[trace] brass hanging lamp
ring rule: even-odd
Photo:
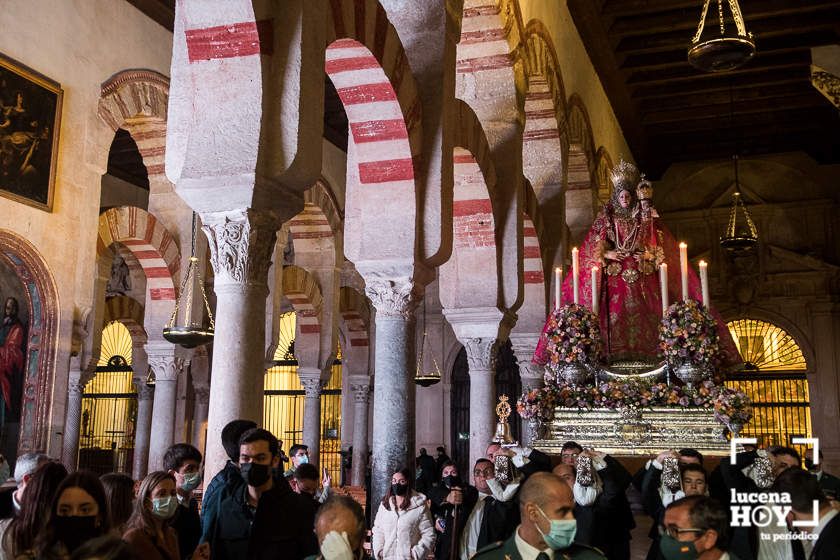
[[[752,34],[748,32],[737,0],[722,0],[717,0],[719,36],[710,30],[704,37],[705,26],[711,0],[705,0],[696,34],[692,39],[688,51],[688,61],[695,67],[706,72],[722,72],[736,69],[750,60],[756,54],[756,46]],[[731,15],[731,22],[728,27],[724,13],[724,5],[726,1]]]
[[[193,348],[213,341],[215,324],[203,284],[203,280],[195,254],[197,223],[196,212],[192,213],[192,229],[191,252],[188,268],[185,275],[171,316],[163,330],[163,337],[168,341],[186,348]],[[197,282],[207,314],[209,327],[205,327],[203,323],[198,323],[192,320],[193,290]],[[182,323],[177,323],[179,312],[183,308]]]
[[[425,388],[436,384],[441,381],[441,373],[433,354],[432,356],[433,369],[428,372],[425,371],[424,364],[424,357],[427,344],[426,343],[427,336],[426,325],[426,303],[424,299],[423,306],[423,333],[420,351],[416,365],[416,371],[414,379],[415,384]]]
[[[723,235],[720,239],[720,244],[722,248],[730,252],[735,253],[744,252],[755,248],[758,243],[758,235],[756,227],[741,197],[741,194],[738,189],[737,178],[737,155],[734,157],[736,169],[736,189],[734,193],[727,227]]]

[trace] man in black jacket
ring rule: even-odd
[[[836,560],[840,551],[840,512],[834,509],[820,487],[819,481],[814,476],[798,469],[785,472],[779,479],[775,489],[791,496],[791,516],[793,522],[812,522],[814,518],[814,503],[817,502],[818,520],[816,527],[801,527],[793,526],[794,530],[804,529],[817,537],[815,541],[809,540],[813,544],[808,556],[809,560]]]
[[[458,547],[460,560],[468,560],[479,550],[492,543],[505,540],[512,535],[520,521],[518,501],[513,494],[503,497],[491,489],[490,481],[495,479],[495,466],[489,459],[481,458],[476,463],[473,469],[474,484],[478,493],[476,503],[470,511],[465,510],[466,519],[464,529]]]
[[[460,477],[457,466],[450,460],[443,465],[441,472],[441,483],[430,490],[427,497],[431,500],[431,511],[435,520],[435,528],[438,534],[435,550],[435,560],[455,560],[459,555],[461,538],[466,522],[478,499],[478,491],[475,487],[465,483]]]
[[[273,470],[279,465],[279,442],[271,433],[255,427],[241,436],[239,461],[242,483],[229,483],[226,496],[221,501],[216,522],[210,536],[211,557],[215,560],[235,560],[242,559],[257,560],[302,559],[318,552],[318,544],[313,531],[315,510],[311,500],[294,493],[282,476],[274,476]]]

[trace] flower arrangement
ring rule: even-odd
[[[703,368],[709,368],[716,363],[720,352],[719,339],[714,318],[703,305],[692,299],[687,299],[673,304],[668,308],[660,323],[659,332],[659,349],[665,360],[671,364],[681,364],[687,362]]]
[[[600,329],[598,316],[588,309],[578,304],[569,304],[553,311],[548,319],[539,344],[544,365],[555,371],[565,365],[574,363],[585,364],[595,359],[600,349]]]
[[[554,407],[577,408],[584,411],[598,408],[611,410],[651,408],[655,406],[676,407],[686,407],[714,409],[716,419],[727,426],[733,423],[747,424],[753,415],[751,404],[745,393],[707,380],[695,387],[669,385],[661,382],[653,383],[640,379],[609,381],[587,386],[551,385],[524,393],[517,402],[517,412],[525,419],[536,418],[546,421],[552,419]]]

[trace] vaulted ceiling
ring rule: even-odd
[[[837,110],[811,86],[809,79],[812,47],[840,43],[840,0],[739,0],[747,28],[755,36],[757,55],[741,68],[725,73],[704,73],[687,63],[687,48],[699,22],[703,0],[568,0],[569,9],[637,161],[655,179],[673,162],[728,157],[737,151],[745,157],[781,152],[804,151],[822,163],[840,163],[840,117]],[[716,25],[717,1],[712,0],[707,24]],[[724,2],[727,17],[729,2]]]

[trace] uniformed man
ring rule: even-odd
[[[598,549],[575,543],[576,523],[573,513],[574,503],[572,491],[560,477],[552,473],[540,472],[529,477],[520,490],[519,501],[521,520],[513,535],[505,541],[495,543],[477,552],[472,560],[602,560],[606,558]]]

